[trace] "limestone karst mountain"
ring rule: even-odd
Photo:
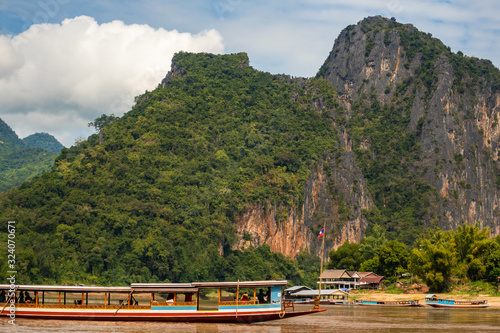
[[[376,206],[385,216],[379,221],[395,234],[404,231],[412,219],[417,231],[423,227],[438,226],[444,229],[454,229],[462,223],[473,224],[478,222],[481,227],[489,227],[494,235],[500,234],[500,171],[499,152],[500,72],[490,61],[465,56],[460,52],[454,53],[440,41],[408,24],[403,24],[381,17],[371,17],[343,30],[337,39],[329,57],[316,75],[330,81],[337,90],[346,112],[342,120],[349,134],[348,139],[373,196]],[[378,219],[372,214],[371,221]]]

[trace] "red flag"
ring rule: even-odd
[[[319,233],[317,237],[318,238],[319,238],[324,235],[325,230],[326,229],[322,228]]]

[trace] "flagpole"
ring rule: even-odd
[[[321,275],[323,268],[324,253],[325,237],[324,232],[322,236],[323,238],[322,247],[321,258],[320,275]],[[325,231],[325,226],[323,228]]]
[[[323,232],[322,236],[323,238],[321,256],[320,272],[319,281],[319,293],[318,297],[319,299],[319,303],[320,305],[321,299],[322,279],[321,277],[323,269],[323,263],[324,251],[325,237],[324,232],[325,234],[325,229],[326,223],[325,223],[323,228]],[[319,305],[318,306],[319,309]]]

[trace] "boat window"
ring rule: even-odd
[[[199,291],[198,310],[201,311],[211,311],[209,310],[215,311],[219,309],[219,305],[220,289],[202,289]]]

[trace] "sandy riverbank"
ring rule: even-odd
[[[349,300],[361,299],[383,301],[389,301],[412,300],[416,298],[420,301],[421,304],[425,304],[425,298],[428,293],[412,293],[404,294],[406,293],[397,294],[387,293],[383,291],[365,291],[351,290]],[[496,308],[500,309],[500,297],[496,297],[485,295],[471,295],[448,293],[441,293],[438,294],[441,298],[459,300],[470,300],[487,299],[489,304],[490,304],[490,308]]]

